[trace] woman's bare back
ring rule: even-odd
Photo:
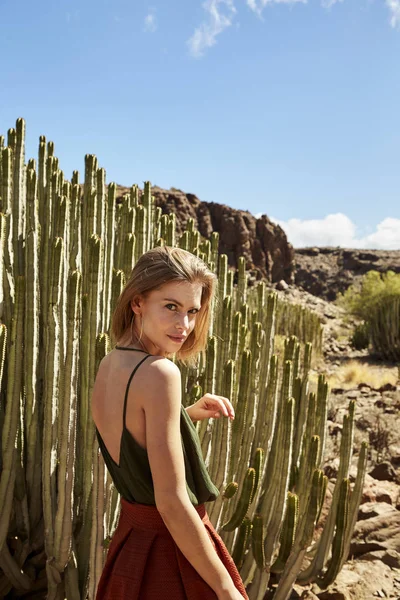
[[[92,415],[96,426],[113,460],[119,465],[120,444],[123,426],[123,407],[126,390],[130,375],[141,360],[145,357],[146,353],[138,351],[126,351],[115,349],[104,357],[100,364],[96,377],[92,394]],[[126,427],[131,435],[142,448],[147,449],[145,417],[142,403],[143,393],[145,391],[146,373],[149,364],[155,357],[146,360],[137,370],[130,384],[128,393],[126,415]]]

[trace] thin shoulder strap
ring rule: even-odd
[[[126,426],[126,414],[127,402],[129,387],[131,381],[135,373],[138,368],[148,357],[152,356],[151,354],[147,354],[135,367],[129,378],[127,385],[126,390],[124,401],[123,414],[123,427],[125,430]]]

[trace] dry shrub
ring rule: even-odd
[[[360,384],[363,383],[374,389],[378,389],[382,386],[388,383],[396,385],[398,375],[396,366],[392,368],[383,366],[379,366],[362,363],[355,359],[351,359],[337,369],[333,375],[326,377],[330,388],[339,388],[348,389],[356,387]]]
[[[388,420],[378,413],[375,416],[375,421],[369,433],[369,442],[371,447],[375,449],[376,453],[376,462],[378,463],[387,458],[390,458],[390,448],[392,440],[392,434],[389,425]]]

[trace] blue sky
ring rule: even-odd
[[[84,178],[84,154],[93,152],[107,172],[107,181],[127,186],[146,181],[167,189],[174,187],[197,195],[203,201],[222,203],[257,215],[266,214],[282,226],[294,247],[313,245],[390,249],[400,249],[400,0],[190,0],[148,1],[108,0],[44,0],[34,3],[23,0],[0,0],[1,54],[0,134],[5,135],[20,116],[26,120],[27,136],[26,158],[36,157],[40,134],[53,141],[63,174],[69,179],[76,168]]]

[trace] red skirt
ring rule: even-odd
[[[156,506],[128,502],[121,498],[121,511],[118,525],[109,546],[106,560],[97,589],[96,600],[217,600],[217,595],[191,564],[180,550],[165,524]],[[217,553],[230,575],[235,586],[245,599],[249,600],[237,568],[223,541],[210,521],[204,503],[194,507],[202,520]]]

